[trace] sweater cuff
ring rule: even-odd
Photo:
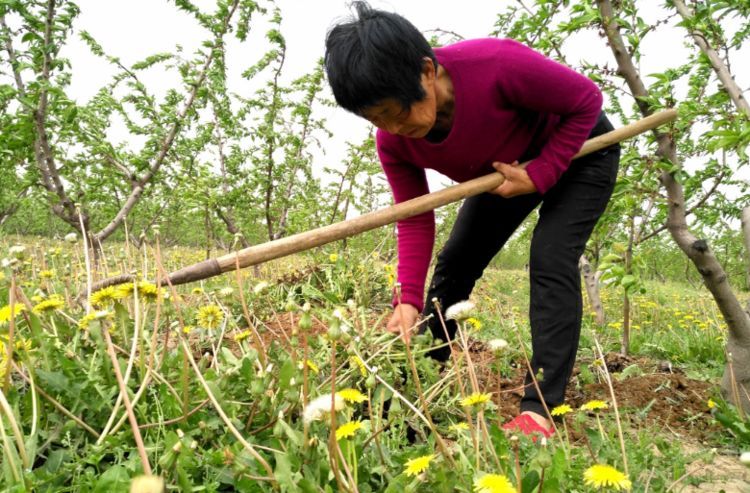
[[[558,180],[554,169],[546,162],[540,159],[534,159],[525,169],[531,180],[540,194],[545,194],[549,189],[553,187]]]
[[[423,293],[418,293],[416,289],[403,286],[402,287],[401,295],[400,299],[402,304],[409,304],[415,307],[420,313],[424,310]],[[399,304],[399,299],[394,289],[394,294],[392,302],[393,308]]]

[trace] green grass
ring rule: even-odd
[[[44,240],[15,238],[0,240],[0,256],[7,257],[10,244],[26,242],[26,252],[0,276],[0,309],[8,303],[10,281],[16,282],[31,306],[14,319],[14,341],[9,342],[10,320],[0,320],[4,348],[13,347],[14,366],[3,392],[10,406],[2,416],[4,450],[0,486],[7,491],[127,491],[131,479],[144,471],[132,425],[118,399],[120,388],[109,351],[113,351],[133,408],[148,463],[172,491],[333,491],[357,487],[358,491],[468,491],[486,474],[503,475],[526,491],[545,491],[594,491],[584,480],[584,471],[600,462],[624,471],[626,459],[634,491],[642,491],[645,476],[650,476],[650,491],[662,491],[682,476],[688,461],[677,442],[656,428],[628,428],[623,456],[612,411],[603,414],[601,432],[593,415],[573,409],[565,421],[583,440],[570,444],[561,433],[544,448],[524,438],[516,442],[498,429],[495,405],[461,406],[461,399],[472,392],[489,392],[472,384],[471,365],[461,357],[444,371],[425,355],[430,336],[416,336],[410,350],[382,330],[389,303],[394,270],[384,254],[325,251],[264,266],[258,278],[249,270],[221,277],[161,292],[142,284],[140,297],[122,290],[116,298],[102,300],[86,318],[85,280],[86,268],[81,245]],[[710,299],[679,284],[648,284],[646,294],[634,300],[633,353],[657,359],[667,359],[709,379],[721,372],[723,327]],[[510,361],[522,358],[516,334],[528,345],[528,284],[525,272],[490,270],[474,295],[482,329],[465,328],[480,339],[504,337],[511,347],[493,363],[508,370]],[[336,414],[336,423],[358,422],[351,436],[331,441],[331,418],[304,423],[306,403],[333,390],[358,390],[367,399],[348,403]],[[597,328],[586,315],[580,357],[593,361],[594,334],[607,351],[618,349],[621,302],[617,289],[603,289],[609,323]],[[138,271],[147,279],[155,278],[156,251],[138,251],[114,244],[105,250],[103,274]],[[169,270],[203,259],[204,252],[186,249],[167,249],[161,260]],[[411,476],[408,460],[430,455],[425,472]],[[64,304],[42,312],[41,304],[53,298]],[[308,274],[275,282],[303,266]],[[9,368],[5,350],[0,368]],[[416,440],[406,439],[415,429]]]

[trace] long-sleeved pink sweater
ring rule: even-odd
[[[590,79],[552,60],[513,40],[488,38],[465,41],[435,49],[436,57],[452,79],[455,101],[452,129],[446,138],[438,143],[392,135],[380,129],[377,133],[377,150],[396,203],[404,201],[429,192],[424,169],[433,169],[457,182],[462,182],[494,171],[491,163],[495,161],[511,163],[525,156],[536,156],[526,169],[539,193],[544,194],[556,183],[584,142],[595,124],[601,110],[602,98],[600,90]],[[430,212],[398,222],[398,279],[401,284],[401,301],[423,310],[424,287],[435,238],[434,214]]]

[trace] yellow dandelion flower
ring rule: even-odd
[[[474,481],[474,489],[475,493],[515,493],[516,489],[511,482],[506,476],[497,474],[486,474]]]
[[[333,263],[337,262],[339,257],[338,254],[334,253],[333,253],[329,255],[329,260],[332,264]]]
[[[79,328],[84,329],[89,329],[90,323],[97,320],[101,320],[113,317],[113,312],[106,310],[102,310],[98,311],[94,311],[86,315],[78,322]]]
[[[586,484],[598,488],[611,487],[618,491],[624,490],[629,492],[632,486],[631,482],[625,474],[610,466],[602,464],[597,464],[587,469],[584,473],[584,480]]]
[[[39,303],[44,300],[44,297],[39,295],[33,295],[35,296],[31,296],[30,300],[36,304],[37,303]]]
[[[236,334],[234,337],[235,342],[240,342],[248,338],[253,334],[250,330],[246,330]]]
[[[15,347],[16,351],[24,351],[29,352],[32,348],[32,341],[29,339],[23,338],[19,338],[15,343]]]
[[[712,409],[716,407],[716,404],[714,400],[709,398],[708,402],[707,400],[707,405],[709,409]]]
[[[118,297],[118,293],[117,289],[113,286],[109,286],[99,290],[91,294],[90,301],[92,306],[98,307],[102,307],[110,304],[114,302]]]
[[[464,431],[469,429],[469,425],[465,422],[460,422],[449,426],[449,430],[454,432],[457,433],[461,431]]]
[[[131,282],[126,284],[122,284],[116,287],[116,291],[115,298],[118,299],[123,299],[127,298],[131,296],[134,290],[134,286]]]
[[[196,318],[197,325],[204,328],[211,329],[215,329],[223,321],[224,315],[220,307],[213,305],[207,305],[199,308]]]
[[[357,355],[353,355],[350,357],[350,361],[352,365],[356,365],[359,369],[360,373],[363,377],[367,377],[367,371],[364,362]]]
[[[355,435],[358,430],[362,428],[362,424],[360,420],[348,422],[338,427],[335,432],[336,440],[339,441],[344,438],[350,438]]]
[[[466,323],[470,325],[474,331],[477,331],[481,329],[483,325],[481,321],[474,317],[468,317],[470,318],[466,319]]]
[[[3,324],[9,322],[11,317],[11,309],[10,304],[0,308],[0,324]],[[14,304],[14,309],[13,311],[14,319],[17,318],[20,313],[26,310],[25,306],[20,304]]]
[[[185,325],[182,330],[184,334],[188,334],[194,330],[194,326],[190,325]]]
[[[156,302],[160,292],[163,298],[165,291],[163,288],[158,288],[155,284],[145,281],[140,281],[137,286],[138,290],[138,294],[140,298],[146,302]]]
[[[33,312],[36,314],[41,314],[61,310],[65,305],[64,301],[59,297],[53,296],[37,304],[33,308]]]
[[[608,409],[608,405],[605,401],[597,400],[592,400],[585,403],[581,406],[581,410],[591,411],[595,411],[599,410]]]
[[[191,292],[194,295],[201,295],[205,292],[204,291],[202,288],[198,287],[194,288],[193,288]]]
[[[52,270],[43,270],[39,272],[39,274],[40,278],[45,279],[50,279],[54,278],[55,274],[56,273]]]
[[[572,412],[572,407],[566,404],[563,404],[553,408],[551,412],[552,416],[562,416],[568,413]]]
[[[404,472],[409,476],[416,476],[422,473],[429,467],[430,463],[437,455],[434,454],[417,457],[406,462]]]
[[[350,403],[360,403],[366,401],[368,398],[356,389],[350,388],[341,390],[336,393],[346,401]]]
[[[312,361],[308,359],[305,363],[307,367],[311,370],[316,374],[319,374],[319,367]]]
[[[473,393],[460,401],[461,406],[466,407],[482,404],[489,402],[491,398],[491,394],[487,393]]]

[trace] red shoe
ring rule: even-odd
[[[523,434],[531,437],[532,441],[536,442],[537,438],[536,434],[540,434],[544,437],[549,438],[554,434],[554,428],[547,429],[539,424],[528,414],[520,414],[512,420],[502,426],[502,429],[513,432],[518,431]]]

